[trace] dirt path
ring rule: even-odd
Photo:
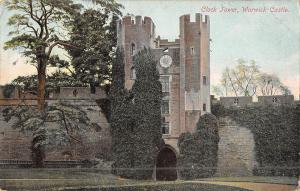
[[[191,182],[195,182],[204,183],[221,185],[238,187],[247,189],[255,191],[293,191],[298,187],[295,185],[289,185],[279,184],[261,183],[242,182],[228,182],[210,181],[189,181]]]

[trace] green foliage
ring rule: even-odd
[[[218,132],[218,120],[214,115],[210,114],[205,114],[200,116],[195,133],[185,133],[181,135],[178,142],[178,146],[180,151],[179,163],[179,167],[181,176],[185,179],[192,179],[205,177],[209,177],[213,176],[216,171],[217,163],[217,157],[219,137]]]
[[[156,62],[153,54],[150,49],[145,48],[138,53],[134,58],[134,64],[136,71],[136,79],[132,89],[134,96],[134,109],[136,126],[134,130],[134,141],[134,168],[141,169],[136,171],[136,178],[142,179],[151,178],[157,153],[158,153],[162,137],[161,128],[161,107],[162,91],[161,84],[159,80],[159,75],[158,71],[156,67]]]
[[[80,142],[80,136],[88,132],[90,126],[90,122],[88,118],[86,113],[78,107],[60,102],[46,106],[44,113],[39,112],[35,106],[21,105],[14,107],[8,107],[3,111],[3,115],[6,121],[16,118],[14,122],[12,127],[19,130],[24,133],[32,132],[33,136],[32,147],[32,157],[36,165],[40,166],[42,165],[42,161],[45,157],[44,152],[46,148],[49,149],[59,145],[63,145]]]
[[[125,76],[123,51],[118,48],[116,52],[116,56],[113,63],[112,70],[112,82],[110,90],[111,116],[110,114],[112,142],[112,153],[114,162],[112,166],[112,173],[118,175],[126,177],[126,176],[130,176],[129,169],[133,167],[131,158],[133,154],[133,130],[134,126],[133,113],[133,108],[132,97],[130,93],[124,89]]]
[[[52,91],[58,91],[60,87],[86,87],[87,85],[88,84],[84,84],[79,80],[74,78],[70,75],[65,72],[57,71],[49,75],[47,75],[46,80],[46,95],[47,95]],[[29,76],[19,76],[12,81],[11,85],[18,87],[24,92],[29,92],[35,94],[37,94],[36,89],[37,91],[37,83],[38,85],[37,79],[37,75],[31,75]]]
[[[116,29],[116,25],[118,17],[117,13],[112,11],[108,9],[99,9],[95,10],[91,9],[86,9],[83,13],[76,17],[73,23],[72,32],[70,39],[70,43],[78,47],[82,47],[80,49],[76,49],[70,48],[68,51],[72,58],[71,65],[74,70],[73,74],[76,79],[80,79],[83,83],[87,83],[92,85],[102,85],[111,81],[111,69],[112,61],[114,54],[114,49],[113,49],[116,45],[117,38]]]
[[[271,176],[294,176],[299,175],[300,171],[299,167],[300,139],[299,140],[300,134],[299,128],[300,124],[300,109],[299,105],[282,105],[278,106],[266,105],[248,106],[239,108],[233,107],[229,108],[225,108],[219,104],[212,106],[212,112],[219,117],[224,117],[228,116],[241,125],[250,129],[254,135],[256,159],[259,165],[254,172],[256,175]]]
[[[134,63],[137,73],[137,78],[133,86],[132,91],[128,91],[124,90],[124,71],[123,54],[117,54],[116,62],[113,66],[113,70],[111,92],[111,102],[112,106],[111,115],[111,122],[113,145],[114,160],[113,169],[113,173],[125,177],[140,179],[144,179],[151,178],[153,170],[156,155],[159,149],[161,138],[161,114],[160,107],[162,94],[161,89],[161,85],[159,81],[159,74],[156,68],[156,63],[154,59],[154,56],[149,49],[144,49],[134,57]]]
[[[11,97],[14,92],[14,91],[16,88],[14,85],[8,84],[4,86],[3,90],[3,94],[5,98],[11,98]]]

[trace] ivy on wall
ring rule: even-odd
[[[200,116],[196,129],[196,133],[185,133],[181,135],[178,142],[178,146],[180,151],[179,162],[179,167],[181,176],[185,179],[192,179],[205,177],[209,177],[213,176],[216,171],[217,164],[218,146],[219,139],[218,130],[218,120],[214,115],[210,114],[205,114]]]
[[[298,176],[300,171],[299,164],[300,142],[300,105],[256,105],[241,107],[236,107],[224,108],[220,103],[212,105],[212,113],[219,117],[229,117],[242,126],[249,128],[252,132],[254,136],[256,156],[256,161],[258,162],[258,166],[254,170],[254,175],[273,176]]]
[[[127,91],[124,87],[124,66],[122,52],[118,52],[116,61],[113,66],[113,76],[110,99],[111,101],[111,129],[113,148],[113,160],[114,162],[112,166],[113,174],[128,178],[143,179],[148,179],[152,177],[156,156],[159,150],[162,136],[161,129],[161,112],[160,110],[162,94],[161,85],[159,81],[159,74],[156,67],[156,62],[150,49],[142,49],[134,58],[134,63],[137,75],[135,82],[131,90]]]

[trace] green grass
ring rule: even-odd
[[[201,183],[180,181],[168,182],[157,182],[150,180],[141,181],[135,180],[123,179],[113,175],[108,172],[97,169],[0,169],[0,188],[10,190],[8,191],[31,190],[59,190],[57,189],[68,191],[82,190],[89,191],[91,190],[96,191],[160,191],[210,191],[245,191],[245,189],[218,185],[212,185]],[[281,177],[227,177],[225,178],[219,178],[201,179],[201,180],[224,181],[262,182],[271,183],[291,184],[293,185],[297,183],[297,178]]]
[[[37,189],[58,187],[69,186],[87,186],[110,185],[118,185],[131,184],[137,181],[131,180],[121,179],[113,175],[103,171],[95,169],[0,169],[0,188],[5,188],[10,190],[14,190],[31,189],[29,190]]]
[[[299,180],[295,177],[271,177],[257,176],[254,176],[250,177],[216,177],[199,179],[199,180],[210,181],[230,182],[247,182],[264,183],[280,184],[293,185],[297,185],[298,181]]]

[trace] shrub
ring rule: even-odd
[[[178,146],[180,151],[179,164],[180,172],[181,176],[185,179],[192,179],[212,176],[216,172],[217,162],[217,157],[219,137],[218,132],[218,123],[217,119],[214,115],[210,114],[205,114],[199,118],[197,125],[196,132],[192,134],[188,132],[181,135],[178,142]]]

